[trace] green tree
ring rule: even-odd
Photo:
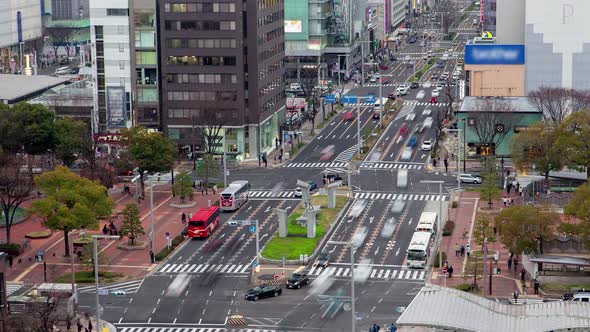
[[[133,128],[121,130],[127,145],[129,161],[134,167],[138,169],[140,175],[141,191],[143,196],[144,190],[144,172],[152,173],[153,172],[159,172],[171,170],[174,164],[177,154],[177,148],[175,143],[170,139],[159,132],[149,132],[145,127],[133,127]]]
[[[511,143],[512,158],[516,166],[523,169],[525,166],[534,164],[536,168],[544,175],[546,180],[548,180],[550,171],[560,170],[564,159],[560,150],[558,149],[556,144],[559,137],[559,131],[556,126],[547,122],[541,121],[524,130],[520,131],[513,139]]]
[[[87,137],[91,136],[87,124],[82,121],[75,120],[70,117],[65,117],[67,118],[57,120],[55,123],[56,141],[55,151],[56,155],[66,166],[71,167],[76,158],[76,156],[82,152],[84,148],[84,144],[89,141]]]
[[[212,155],[207,154],[202,156],[202,162],[198,168],[198,175],[202,178],[204,182],[205,188],[208,188],[209,181],[210,177],[213,177],[219,174],[219,166],[218,162],[214,159]]]
[[[559,133],[559,137],[556,144],[556,148],[560,151],[562,157],[570,168],[580,168],[580,166],[586,167],[587,176],[590,177],[590,112],[585,111],[581,112],[573,113],[567,117],[560,127]]]
[[[478,190],[480,193],[482,199],[487,201],[491,208],[492,206],[492,201],[501,198],[502,190],[498,187],[497,182],[497,176],[495,172],[491,172],[484,175],[483,183]]]
[[[173,187],[173,191],[174,195],[179,197],[182,203],[184,203],[186,198],[192,199],[193,193],[192,183],[192,179],[190,175],[186,172],[180,172],[176,177],[175,182]]]
[[[565,214],[573,216],[580,219],[581,223],[564,223],[560,224],[560,230],[567,235],[584,239],[588,245],[590,242],[590,187],[587,183],[578,187],[576,190],[573,198],[568,205],[565,206],[564,210]]]
[[[113,202],[107,194],[107,189],[98,183],[79,176],[64,166],[57,166],[54,171],[47,172],[36,178],[36,183],[46,195],[46,197],[33,203],[33,211],[45,218],[45,225],[50,229],[62,231],[64,236],[65,256],[69,256],[69,233],[73,230],[83,228],[94,230],[98,229],[99,224],[98,219],[112,214]]]
[[[43,106],[35,104],[19,103],[10,108],[6,106],[0,107],[0,143],[4,150],[8,151],[19,152],[23,151],[29,154],[41,154],[54,147],[55,139],[55,114]]]
[[[560,219],[559,214],[548,208],[525,205],[520,206],[514,206],[503,210],[495,219],[495,224],[500,235],[500,242],[513,253],[537,254],[542,253],[541,240],[553,237],[558,223]]]
[[[91,271],[91,278],[95,279],[94,278],[95,274],[95,263],[94,248],[92,244],[88,244],[83,246],[82,250],[81,261],[80,263],[86,268]],[[97,248],[98,265],[108,265],[109,261],[107,257],[102,253],[101,254],[100,248]],[[100,240],[97,243],[98,247],[100,244]],[[99,271],[99,278],[100,276],[100,269]]]
[[[144,229],[141,223],[140,212],[136,204],[132,203],[131,204],[127,204],[125,208],[122,212],[124,217],[122,225],[121,224],[120,234],[127,236],[131,245],[135,244],[135,239],[140,235],[144,235],[145,233]]]

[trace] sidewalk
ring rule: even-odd
[[[482,201],[478,192],[461,192],[457,198],[458,207],[450,209],[449,220],[455,221],[455,228],[450,236],[443,237],[442,248],[447,255],[446,262],[454,268],[453,278],[446,278],[446,286],[450,287],[473,282],[473,277],[463,277],[464,268],[467,259],[467,255],[462,256],[455,252],[460,245],[466,246],[469,242],[473,251],[483,249],[473,242],[473,224],[481,210],[488,210],[488,202]],[[512,270],[508,270],[508,260],[510,253],[499,241],[488,244],[488,250],[499,252],[499,260],[497,264],[492,263],[492,267],[499,267],[502,273],[493,275],[492,288],[492,296],[505,297],[511,297],[515,289],[521,294],[525,294],[520,279],[520,269],[523,265],[512,266]],[[445,278],[440,275],[440,268],[434,268],[431,282],[438,285],[445,285]],[[488,296],[489,273],[484,280],[478,276],[478,284],[482,289],[482,295]],[[508,197],[512,198],[515,205],[523,204],[523,198],[513,192]],[[502,200],[498,200],[493,202],[494,210],[499,211],[504,208]],[[530,291],[530,277],[526,276],[528,281]],[[489,269],[489,262],[485,268]],[[518,257],[521,262],[522,258]]]
[[[30,247],[26,249],[24,253],[14,259],[12,267],[7,269],[7,280],[19,282],[35,283],[44,282],[46,274],[47,282],[55,282],[58,277],[71,274],[71,257],[64,257],[64,240],[62,232],[54,232],[49,238],[30,240]],[[202,195],[195,190],[194,199],[196,205],[191,208],[183,209],[173,207],[169,205],[174,199],[171,193],[171,185],[154,185],[154,238],[156,254],[167,246],[165,232],[170,233],[172,239],[181,233],[185,226],[181,221],[181,215],[183,211],[195,213],[200,207],[204,207],[218,198],[216,194]],[[108,258],[109,265],[100,266],[100,270],[121,273],[125,275],[125,279],[143,277],[157,266],[151,263],[149,246],[141,250],[128,251],[117,248],[118,244],[127,243],[127,237],[120,240],[99,240],[99,248],[103,256]],[[117,229],[121,229],[122,219],[120,213],[128,203],[138,203],[135,198],[124,193],[122,182],[110,191],[115,205],[111,218],[101,221],[97,231],[88,231],[87,234],[100,234],[103,227],[113,221]],[[24,222],[13,226],[11,234],[12,242],[22,244],[27,233],[46,230],[41,219],[34,215]],[[145,235],[140,236],[135,240],[149,243],[150,219],[149,186],[146,185],[146,198],[138,205]],[[44,262],[35,262],[35,254],[41,250],[44,254]],[[71,245],[73,240],[79,238],[79,231],[70,233],[70,254],[72,254]],[[85,266],[80,265],[77,257],[75,257],[75,271],[87,270]],[[5,240],[7,235],[4,230],[0,230],[0,239]],[[32,199],[23,204],[26,208],[30,207]],[[136,193],[133,185],[130,193]],[[45,262],[47,269],[43,271]]]

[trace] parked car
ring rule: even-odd
[[[421,148],[422,151],[428,151],[432,150],[432,140],[428,139],[430,140],[426,140],[422,143]]]
[[[294,273],[291,277],[287,280],[286,285],[287,288],[294,288],[298,289],[305,285],[308,285],[309,281],[307,274]]]
[[[327,253],[320,253],[317,260],[316,261],[315,265],[318,267],[327,267],[329,264],[329,254]]]
[[[470,174],[460,174],[459,177],[460,182],[462,183],[466,183],[481,184],[482,182],[482,178],[479,176],[474,175]]]
[[[245,296],[246,300],[256,301],[260,299],[271,297],[276,297],[282,295],[282,290],[280,286],[270,285],[261,285],[247,291]]]
[[[345,112],[343,115],[343,120],[346,121],[352,121],[354,119],[354,115],[353,112],[349,111],[350,112]]]

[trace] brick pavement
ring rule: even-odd
[[[44,274],[43,263],[35,262],[34,257],[36,252],[41,250],[45,252],[45,261],[47,265],[47,281],[54,281],[57,277],[70,273],[71,269],[71,259],[64,257],[64,241],[62,232],[55,232],[47,239],[30,240],[30,247],[22,254],[13,260],[13,267],[7,270],[7,280],[26,282],[42,282],[45,278]],[[169,206],[176,199],[172,197],[170,185],[155,185],[154,190],[155,242],[156,254],[166,246],[165,232],[169,232],[173,237],[181,233],[185,226],[181,222],[182,210],[195,212],[201,207],[207,206],[209,201],[213,202],[218,198],[215,194],[203,195],[195,191],[194,199],[197,203],[193,208],[181,209]],[[122,273],[129,278],[144,276],[156,266],[150,262],[149,246],[144,249],[135,251],[125,251],[117,248],[118,243],[127,242],[127,237],[120,240],[100,240],[100,249],[104,256],[108,258],[109,264],[99,269]],[[86,233],[91,234],[101,234],[102,227],[112,220],[119,230],[122,220],[119,214],[127,203],[138,201],[122,191],[123,184],[119,184],[109,192],[116,204],[112,218],[100,222],[99,230]],[[13,226],[11,236],[13,243],[24,243],[26,233],[45,229],[40,218],[32,215],[27,221]],[[150,217],[149,189],[146,185],[146,199],[139,204],[141,218],[146,234],[139,237],[138,241],[149,242]],[[79,231],[70,234],[70,241],[79,237]],[[5,230],[0,229],[0,240],[6,240]],[[81,270],[85,268],[76,262],[75,270]],[[30,207],[32,199],[22,206]]]

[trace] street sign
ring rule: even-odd
[[[342,97],[342,102],[345,103],[356,103],[358,102],[358,98],[359,97],[346,95]]]
[[[251,233],[255,233],[256,231],[256,226],[250,226],[249,230],[250,230]]]
[[[326,95],[325,98],[326,103],[334,104],[335,102],[335,95],[329,94],[330,95]]]
[[[109,290],[107,289],[98,289],[98,295],[109,295]]]
[[[259,264],[258,260],[254,260],[253,263],[253,267],[257,267]]]
[[[365,100],[368,103],[374,103],[376,102],[376,98],[377,97],[373,96],[370,95],[366,97]]]
[[[251,221],[249,220],[242,220],[241,222],[242,226],[249,226],[251,225]]]
[[[167,232],[165,234],[167,240],[170,239],[170,234],[171,233]]]
[[[277,280],[281,277],[277,274],[275,274],[274,277],[275,280]]]

